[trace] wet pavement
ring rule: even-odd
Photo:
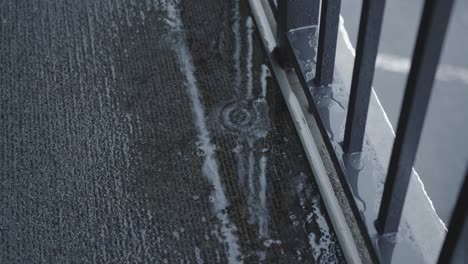
[[[2,0],[0,4],[0,208],[0,263],[241,263],[345,263],[285,103],[270,71],[246,2],[205,0],[165,2],[144,0],[30,1]]]

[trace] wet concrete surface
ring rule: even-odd
[[[0,9],[0,263],[239,263],[343,263],[344,260],[280,90],[271,76],[252,20],[245,2],[204,0],[184,1],[168,4],[164,1],[68,1],[29,1],[1,0]]]

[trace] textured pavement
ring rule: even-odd
[[[152,0],[38,0],[0,0],[0,263],[239,263],[344,263],[343,258],[291,119],[276,83],[271,76],[246,2],[205,0],[177,1],[173,4]]]

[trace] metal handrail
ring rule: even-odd
[[[426,0],[420,24],[399,120],[379,211],[375,224],[380,235],[396,233],[400,225],[403,208],[423,126],[438,64],[453,5],[453,0]],[[350,154],[362,151],[369,104],[385,4],[385,0],[363,0],[356,53],[344,136],[343,149],[345,153]],[[300,67],[287,37],[292,6],[307,3],[317,7],[312,16],[318,18],[320,8],[319,36],[315,81],[318,86],[327,86],[333,83],[337,38],[341,0],[298,0],[292,1],[284,0],[270,1],[275,13],[277,21],[278,54],[280,60],[285,67],[293,66],[300,75]],[[456,251],[463,247],[459,245],[468,238],[461,239],[459,234],[467,235],[466,226],[468,222],[466,205],[467,197],[467,175],[449,226],[448,234],[439,258],[439,263],[450,263],[455,260]],[[299,77],[310,106],[314,110],[315,103],[304,77]],[[325,140],[331,141],[326,136]]]

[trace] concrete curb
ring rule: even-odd
[[[272,52],[276,44],[273,33],[264,9],[260,1],[256,0],[249,0],[263,43],[267,49],[273,72],[278,82],[299,136],[306,153],[307,157],[331,220],[345,257],[348,263],[362,263],[361,258],[350,229],[347,224],[339,202],[336,196],[323,161],[306,120],[304,113],[304,107],[302,107],[296,95],[292,89],[287,74],[272,55]]]

